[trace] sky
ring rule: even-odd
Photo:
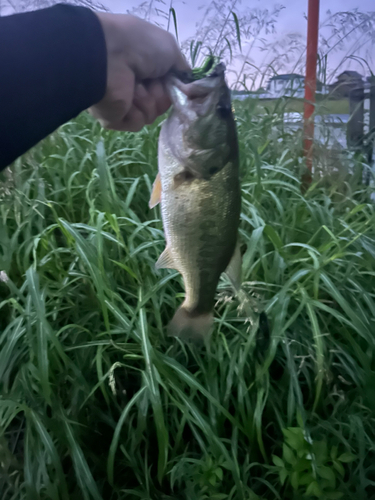
[[[307,23],[305,17],[307,13],[308,0],[242,0],[240,8],[248,7],[249,8],[272,9],[275,5],[280,4],[285,7],[279,17],[276,26],[277,33],[273,37],[274,40],[280,39],[284,36],[293,33],[302,36],[306,41],[307,31]],[[208,0],[172,0],[177,16],[178,28],[180,40],[183,40],[195,34],[195,25],[202,15],[202,10],[198,10],[200,6],[208,4]],[[375,0],[320,0],[320,23],[327,19],[327,11],[335,12],[349,11],[357,8],[362,12],[371,11],[375,11]],[[125,12],[141,2],[138,0],[102,0],[102,3],[113,12]],[[343,55],[339,52],[331,55],[329,61],[331,69],[336,68],[339,61],[341,61]],[[354,69],[358,70],[362,73],[370,73],[354,62],[347,62],[342,69]],[[251,52],[252,61],[255,65],[262,59],[263,55],[255,48]],[[368,61],[373,72],[375,72],[375,45],[374,47],[374,60]],[[164,0],[167,5],[163,7],[168,10],[169,0]],[[271,39],[273,35],[266,36]]]
[[[241,5],[256,8],[267,8],[271,9],[274,5],[279,4],[284,5],[285,9],[280,17],[277,28],[279,34],[289,33],[291,31],[296,31],[306,36],[307,28],[303,15],[307,13],[308,0],[282,0],[278,1],[270,0],[243,0]],[[176,10],[179,28],[182,38],[188,37],[194,33],[195,22],[200,16],[199,6],[209,3],[203,0],[174,0],[173,4]],[[375,0],[320,0],[320,9],[321,21],[325,16],[325,11],[330,10],[333,12],[342,11],[346,11],[358,8],[362,11],[375,11]],[[113,12],[124,13],[129,9],[141,3],[139,0],[102,0],[102,4],[106,6]]]
[[[268,70],[266,80],[272,75],[272,70],[279,73],[298,72],[304,72],[303,64],[305,59],[304,50],[306,42],[307,30],[307,24],[306,17],[309,0],[227,0],[227,6],[236,1],[235,10],[239,16],[246,9],[272,10],[277,4],[284,6],[278,17],[275,25],[276,33],[262,33],[265,43],[269,47],[275,44],[279,47],[293,36],[295,53],[291,49],[289,44],[278,52],[273,49],[265,53],[261,51],[259,40],[250,47],[243,39],[242,54],[248,54],[248,61],[255,66],[262,66],[263,70],[257,72],[247,64],[245,72],[243,61],[238,51],[235,55],[233,63],[227,72],[228,81],[232,84],[236,83],[237,79],[232,70],[242,73],[248,72],[250,80],[251,73],[260,75],[268,64],[274,61],[280,66]],[[101,3],[113,13],[125,13],[142,4],[152,5],[167,11],[171,3],[176,11],[179,37],[180,43],[188,38],[195,35],[197,22],[202,19],[204,8],[210,4],[212,0],[93,0]],[[339,50],[330,51],[328,62],[328,70],[326,74],[331,76],[327,83],[334,81],[339,73],[347,69],[354,69],[366,76],[370,75],[370,70],[375,74],[375,21],[374,22],[373,45],[367,44],[367,54],[364,47],[359,51],[350,49],[353,39]],[[375,18],[375,0],[320,0],[320,24],[324,26],[324,22],[328,19],[327,10],[332,13],[351,11],[357,8],[361,12],[372,12]],[[39,0],[0,0],[3,15],[8,13],[6,7],[28,4],[27,10],[31,10],[37,7]],[[355,55],[365,58],[369,67],[361,63],[345,58],[345,54],[352,54],[354,50]],[[320,34],[328,38],[331,34],[331,28],[320,28]],[[266,85],[258,75],[252,88]],[[300,58],[300,67],[296,69],[295,62],[298,53]],[[286,60],[285,55],[291,55],[290,60]],[[171,32],[175,31],[171,22]],[[356,39],[362,40],[360,36],[356,35]],[[76,0],[64,0],[72,3]],[[57,2],[62,0],[52,0]]]

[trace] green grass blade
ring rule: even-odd
[[[121,431],[125,421],[127,418],[132,408],[138,401],[142,396],[147,389],[146,387],[142,387],[131,399],[128,403],[123,410],[119,419],[117,423],[110,447],[107,460],[107,474],[109,483],[113,486],[114,482],[114,464],[115,456],[117,449]]]
[[[230,13],[232,14],[235,25],[237,40],[240,51],[241,52],[242,52],[241,39],[241,35],[239,23],[238,18],[235,12],[233,11]]]
[[[102,496],[101,496],[81,448],[74,434],[71,426],[65,417],[63,417],[63,423],[66,435],[70,448],[76,476],[81,489],[84,496],[88,498],[88,494],[95,500],[103,500]]]
[[[140,321],[139,321],[141,336],[141,344],[146,366],[145,375],[145,380],[148,386],[149,393],[154,416],[154,422],[156,429],[159,449],[158,466],[158,480],[162,482],[168,460],[169,437],[165,422],[162,402],[159,387],[157,371],[153,363],[153,351],[148,336],[148,327],[145,309],[143,306],[140,310]],[[139,302],[143,301],[143,292],[141,288],[139,290]]]
[[[49,351],[48,346],[48,327],[46,323],[45,312],[45,307],[39,287],[39,281],[37,273],[33,268],[29,268],[26,272],[26,280],[33,305],[36,311],[37,325],[37,350],[36,354],[38,362],[38,367],[40,375],[40,381],[44,396],[49,405],[51,402],[51,388],[49,378],[49,360],[48,355]]]

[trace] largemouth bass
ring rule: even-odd
[[[208,77],[187,83],[175,77],[169,79],[167,85],[173,104],[171,113],[163,124],[159,138],[158,165],[159,174],[155,181],[149,207],[155,206],[160,200],[166,247],[156,264],[156,268],[174,268],[182,275],[185,287],[185,299],[169,324],[169,334],[187,339],[201,339],[209,334],[213,320],[213,310],[216,290],[221,274],[226,271],[234,286],[240,287],[241,259],[237,239],[241,205],[240,194],[238,145],[236,127],[232,111],[230,93],[225,80],[225,66],[219,63]]]

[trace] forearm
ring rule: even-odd
[[[96,15],[88,9],[64,5],[58,5],[53,7],[33,12],[0,18],[0,169],[4,168],[26,151],[61,125],[102,99],[106,91],[107,69],[106,45],[101,25]]]

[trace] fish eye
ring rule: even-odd
[[[185,181],[190,181],[194,179],[194,175],[188,170],[185,170],[180,174],[180,178]]]
[[[192,182],[195,178],[193,174],[188,170],[183,170],[183,171],[174,176],[174,188],[176,188],[185,182]]]

